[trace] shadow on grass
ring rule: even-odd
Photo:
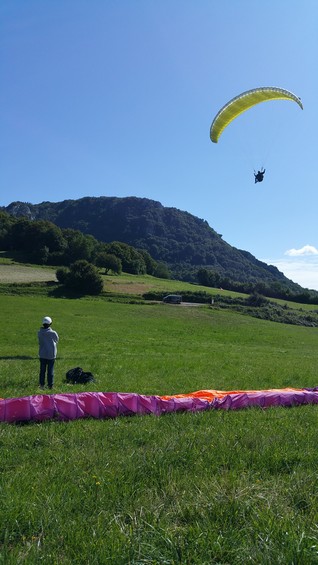
[[[13,355],[11,356],[0,356],[0,360],[31,360],[38,359],[38,357],[23,355]]]
[[[82,298],[88,295],[88,293],[82,292],[76,292],[63,286],[53,282],[53,284],[48,284],[48,286],[53,286],[54,284],[54,288],[50,289],[48,292],[48,296],[53,298],[57,298],[76,299]],[[89,295],[92,296],[97,296],[95,295]]]

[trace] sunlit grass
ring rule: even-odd
[[[50,281],[56,281],[55,269],[46,267],[42,267],[40,266],[37,268],[33,266],[22,265],[10,263],[7,259],[0,259],[0,283],[25,283],[29,282]]]
[[[245,294],[236,292],[206,287],[199,285],[175,280],[158,278],[148,275],[132,275],[124,272],[122,275],[103,275],[105,291],[116,292],[124,292],[131,293],[135,287],[136,291],[136,294],[143,294],[149,291],[164,291],[168,293],[176,292],[182,294],[182,292],[205,292],[212,295],[219,293],[225,296],[241,297],[245,297]]]
[[[304,406],[295,408],[252,409],[233,412],[178,413],[160,417],[145,416],[110,420],[80,420],[67,423],[53,421],[39,424],[0,425],[0,510],[1,536],[0,563],[95,564],[179,563],[280,564],[318,562],[317,445],[316,434],[317,406]],[[42,296],[0,296],[0,397],[38,394],[37,330],[44,315],[50,315],[60,336],[54,392],[87,390],[136,392],[148,394],[166,394],[192,391],[206,388],[237,389],[317,385],[317,329],[277,324],[207,307],[187,308],[157,304],[121,304],[96,298],[75,300],[55,299]],[[96,382],[86,387],[66,385],[65,371],[77,365],[94,373]]]

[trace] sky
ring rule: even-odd
[[[199,0],[10,0],[1,0],[0,8],[0,207],[15,201],[36,203],[94,196],[134,196],[152,199],[190,213],[205,220],[233,246],[250,252],[258,259],[277,266],[289,278],[305,287],[318,290],[317,175],[318,71],[318,0]],[[304,109],[289,101],[271,101],[256,106],[233,121],[216,144],[210,141],[210,124],[220,108],[237,94],[260,86],[277,86],[291,91],[301,98]],[[263,183],[254,184],[254,174],[263,165],[266,169]]]

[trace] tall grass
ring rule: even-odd
[[[38,424],[0,426],[0,484],[1,494],[0,517],[1,530],[0,563],[95,564],[175,564],[318,563],[317,446],[316,434],[317,406],[304,406],[299,408],[174,414],[158,418],[149,416],[106,420],[81,420],[67,423],[49,422]],[[59,357],[56,363],[55,392],[87,390],[138,392],[148,394],[166,394],[191,391],[204,388],[237,389],[317,385],[317,329],[276,324],[210,308],[187,308],[165,305],[116,304],[97,299],[66,300],[32,296],[0,296],[0,397],[38,394],[38,368],[36,333],[44,315],[50,315],[60,336]],[[88,387],[67,385],[64,381],[65,371],[77,365],[94,373],[96,381]]]

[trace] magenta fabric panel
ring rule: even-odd
[[[36,421],[40,421],[52,419],[55,415],[55,407],[54,400],[51,395],[36,395],[29,397],[26,397],[29,398],[30,411],[31,419]]]
[[[99,406],[101,417],[106,418],[114,418],[119,415],[117,395],[116,393],[94,393],[98,395]]]
[[[15,398],[4,400],[0,404],[4,404],[3,411],[3,417],[5,422],[12,423],[18,421],[24,421],[31,420],[31,408],[29,400],[29,397],[24,397],[22,398]]]
[[[61,420],[71,420],[83,417],[83,412],[77,400],[77,394],[53,394],[55,409],[55,417]]]
[[[77,405],[79,413],[82,418],[88,417],[99,418],[101,413],[99,399],[97,393],[90,392],[77,393]]]

